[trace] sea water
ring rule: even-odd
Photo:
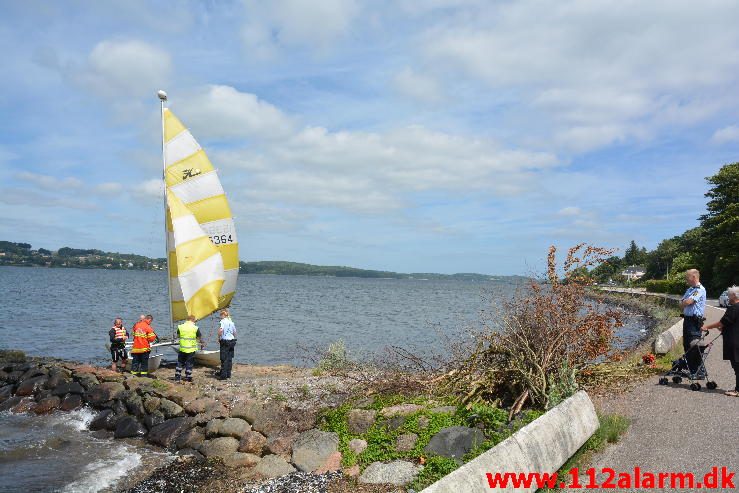
[[[87,493],[113,491],[127,481],[140,478],[142,472],[168,463],[173,457],[169,454],[137,444],[103,437],[97,438],[87,428],[94,415],[92,410],[84,408],[70,412],[58,412],[50,415],[40,416],[0,412],[0,492],[50,492]]]

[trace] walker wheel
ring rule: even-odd
[[[668,385],[668,381],[667,377],[661,377],[659,380],[659,384],[662,385]]]
[[[698,391],[701,389],[701,385],[699,383],[695,382],[693,383],[691,383],[690,388],[692,391]]]
[[[673,376],[672,381],[676,384],[680,384],[682,381],[682,377],[678,376]]]
[[[706,383],[706,387],[709,389],[713,390],[717,388],[717,383],[714,381],[710,381]]]

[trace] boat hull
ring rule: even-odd
[[[199,365],[203,366],[216,367],[220,366],[220,350],[199,350],[194,353],[194,361]],[[178,353],[179,353],[178,347],[173,347],[173,350]]]

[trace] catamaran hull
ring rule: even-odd
[[[205,366],[215,367],[220,366],[220,350],[199,350],[194,353],[194,357],[195,363],[200,365]],[[173,347],[174,351],[180,353],[177,347]]]
[[[148,372],[152,373],[159,369],[161,365],[164,355],[160,353],[155,354],[150,354],[148,362]],[[130,350],[131,348],[131,344],[127,342],[126,349],[130,360],[131,356]],[[110,343],[106,343],[106,349],[110,352]],[[128,368],[130,370],[130,362]]]

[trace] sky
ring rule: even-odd
[[[706,178],[737,158],[739,144],[739,1],[554,1],[400,0],[142,1],[0,1],[0,238],[52,249],[67,246],[163,256],[159,88],[169,92],[169,106],[205,148],[219,172],[234,212],[242,260],[283,260],[409,272],[524,274],[541,269],[550,243],[562,248],[581,242],[623,250],[631,239],[649,248],[696,225],[705,208]]]

